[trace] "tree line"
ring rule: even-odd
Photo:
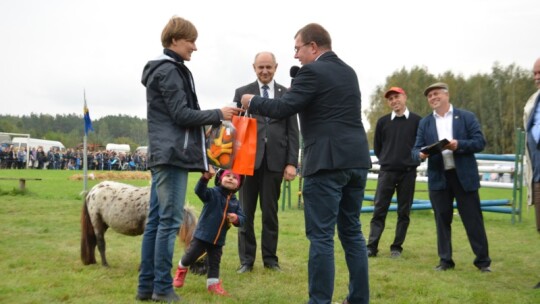
[[[0,132],[17,133],[30,134],[31,138],[36,138],[61,141],[67,148],[76,148],[82,145],[84,133],[84,125],[83,116],[74,114],[62,115],[39,114],[31,113],[30,115],[16,116],[4,115],[0,115]],[[115,116],[106,116],[92,121],[93,131],[88,132],[88,146],[105,147],[107,143],[129,144],[133,152],[139,146],[146,146],[148,142],[146,119],[124,115],[119,115]]]
[[[517,128],[522,128],[523,107],[531,94],[536,90],[531,70],[514,65],[502,66],[495,62],[490,73],[476,74],[466,78],[448,71],[438,75],[433,75],[424,67],[412,67],[410,70],[403,68],[388,76],[384,84],[377,86],[375,91],[369,98],[370,104],[363,110],[371,127],[368,133],[369,143],[373,144],[374,129],[377,119],[391,111],[383,95],[390,86],[401,86],[406,91],[408,98],[407,105],[410,110],[424,117],[432,112],[423,93],[424,89],[434,82],[441,81],[449,85],[450,101],[454,106],[470,110],[476,114],[482,126],[487,142],[485,153],[503,154],[515,152],[515,133]],[[0,132],[27,133],[36,138],[62,141],[66,147],[76,147],[81,145],[84,132],[84,125],[82,115],[70,114],[66,115],[34,114],[21,116],[0,115]],[[104,146],[108,143],[129,144],[133,151],[138,146],[144,146],[148,144],[146,119],[122,115],[106,116],[93,121],[94,132],[89,132],[88,143],[95,146]]]

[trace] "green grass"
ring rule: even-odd
[[[129,237],[110,231],[106,234],[109,269],[98,265],[84,266],[80,260],[80,221],[82,181],[68,179],[77,171],[0,170],[0,177],[42,177],[43,181],[28,181],[25,194],[18,191],[18,181],[0,180],[0,303],[133,303],[137,285],[137,271],[139,262],[141,237]],[[459,217],[454,217],[453,242],[456,270],[439,273],[432,270],[438,262],[434,219],[430,210],[413,211],[402,258],[391,260],[389,249],[395,227],[395,212],[390,212],[380,245],[378,257],[369,259],[371,296],[373,303],[540,303],[540,289],[531,289],[540,279],[540,236],[535,229],[533,210],[524,208],[522,223],[512,224],[508,214],[484,213],[493,271],[487,274],[480,273],[472,264],[474,258]],[[283,273],[268,272],[263,268],[259,250],[254,272],[238,276],[235,271],[238,266],[236,229],[230,230],[222,259],[221,274],[226,290],[232,294],[232,298],[219,298],[208,295],[205,289],[206,278],[202,276],[188,275],[185,286],[179,292],[187,303],[305,303],[307,299],[307,266],[308,242],[305,236],[303,212],[297,209],[297,179],[292,185],[293,200],[291,209],[280,210],[280,234],[278,252]],[[333,302],[340,303],[347,294],[348,276],[341,247],[336,238],[336,278]],[[482,189],[482,199],[511,198],[511,190]],[[200,212],[201,205],[192,190],[199,174],[190,175],[190,189],[187,200]],[[365,236],[369,231],[370,212],[361,215]],[[147,180],[125,180],[125,182],[140,186],[149,184]],[[174,263],[181,257],[183,250],[179,247],[175,250]],[[417,198],[427,198],[427,192],[417,191]],[[260,230],[260,214],[256,214],[256,228]],[[375,181],[370,181],[367,189],[375,189]],[[418,184],[418,190],[425,190],[425,184]],[[99,181],[89,181],[90,188]]]

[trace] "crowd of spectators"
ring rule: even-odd
[[[70,148],[63,151],[58,148],[51,147],[46,153],[41,145],[37,148],[33,147],[28,153],[26,147],[15,147],[12,145],[4,145],[0,147],[0,169],[26,169],[24,168],[37,169],[68,170],[82,170],[84,154],[82,149],[76,149]],[[120,170],[143,171],[147,169],[146,164],[146,154],[142,152],[130,153],[119,152],[107,150],[100,150],[96,151],[87,151],[88,170]]]

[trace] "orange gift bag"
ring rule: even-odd
[[[234,146],[234,158],[232,167],[232,171],[238,174],[251,176],[254,174],[254,170],[257,146],[257,123],[256,119],[248,117],[246,112],[246,116],[233,116],[232,122],[236,130],[236,138]]]

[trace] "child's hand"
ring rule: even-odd
[[[215,170],[213,166],[211,164],[208,171],[202,173],[202,175],[203,175],[205,179],[210,180],[215,174]]]
[[[238,218],[237,214],[233,213],[229,213],[228,212],[227,217],[230,223],[236,223],[238,219]]]

